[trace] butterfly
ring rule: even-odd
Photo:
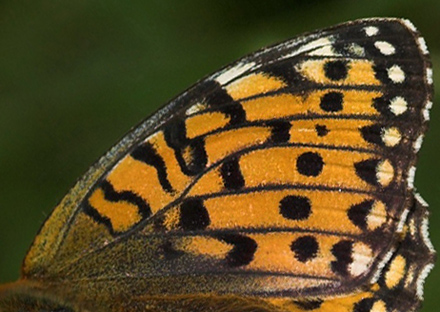
[[[23,263],[21,278],[16,282],[0,286],[0,311],[253,311],[299,312],[304,311],[372,312],[419,311],[423,295],[423,283],[434,263],[435,252],[428,236],[428,204],[413,190],[416,156],[427,128],[432,98],[432,70],[425,41],[409,21],[395,18],[374,18],[354,21],[304,35],[253,53],[200,81],[136,127],[90,168],[55,208],[38,233]]]

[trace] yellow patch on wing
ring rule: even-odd
[[[373,107],[373,100],[383,94],[376,91],[352,90],[346,90],[328,89],[324,90],[312,91],[303,95],[283,94],[279,94],[259,97],[254,99],[246,100],[241,102],[242,106],[246,113],[246,118],[250,121],[265,120],[279,118],[283,118],[298,115],[323,114],[338,115],[340,114],[351,115],[355,114],[367,116],[378,116],[381,114]],[[326,94],[332,92],[337,92],[342,94],[343,99],[341,111],[329,113],[320,108],[321,100]]]
[[[239,79],[233,82],[226,86],[226,89],[229,95],[235,100],[249,97],[254,95],[266,93],[270,91],[274,91],[282,88],[286,86],[286,83],[281,79],[277,77],[271,76],[265,73],[254,73]]]
[[[205,139],[205,150],[208,157],[208,164],[212,164],[237,151],[247,147],[264,143],[269,138],[271,134],[270,128],[266,127],[248,127],[244,128],[241,128],[229,130],[207,136]]]
[[[401,255],[397,255],[392,261],[388,270],[385,275],[385,283],[388,288],[391,289],[397,286],[404,277],[406,272],[405,270],[406,268],[406,262],[405,258]]]
[[[212,257],[219,259],[225,258],[228,252],[232,250],[233,246],[217,239],[211,237],[199,236],[192,237],[183,239],[183,245],[178,247],[183,251],[191,253],[197,255],[202,255]]]
[[[189,117],[185,120],[186,130],[186,134],[188,139],[192,139],[198,136],[203,135],[212,131],[222,128],[227,125],[231,118],[220,112],[209,112]]]
[[[302,97],[300,96],[289,94],[278,94],[274,95],[264,96],[253,99],[247,100],[241,102],[242,106],[246,113],[246,118],[250,121],[263,120],[286,117],[305,112],[305,105]]]

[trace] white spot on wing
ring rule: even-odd
[[[226,70],[221,73],[216,77],[215,78],[216,81],[222,85],[224,85],[242,74],[247,71],[254,67],[256,64],[255,62],[251,62],[249,63],[240,63],[233,67]]]
[[[414,265],[410,265],[405,282],[405,288],[408,288],[413,283],[415,271]]]
[[[348,48],[349,52],[350,52],[355,55],[361,57],[365,56],[365,49],[361,46],[355,43],[351,43]]]
[[[414,151],[417,153],[420,149],[422,145],[423,139],[424,137],[422,133],[416,140],[413,145]]]
[[[426,43],[425,39],[423,37],[419,37],[418,40],[419,46],[424,55],[429,54],[429,53]]]
[[[416,200],[424,207],[427,208],[429,205],[428,204],[419,193],[415,193],[414,195]]]
[[[369,27],[365,27],[364,30],[366,34],[366,35],[370,37],[375,35],[378,34],[379,30],[377,27],[373,26],[367,26]]]
[[[329,46],[333,45],[329,37],[324,37],[326,38],[321,38],[310,42],[293,51],[292,52],[281,57],[281,59],[283,59],[290,58],[305,52],[315,50],[321,48],[325,46]]]
[[[309,53],[309,55],[316,56],[341,56],[341,54],[335,52],[332,45],[326,45],[328,46],[324,46]]]
[[[403,229],[404,224],[405,224],[409,213],[409,209],[405,209],[402,213],[401,217],[398,224],[396,231],[399,233],[401,233]]]
[[[432,68],[427,68],[426,71],[426,75],[427,83],[429,84],[433,84],[433,73]]]
[[[384,267],[389,261],[393,255],[395,251],[395,249],[393,248],[389,251],[388,251],[384,258],[379,263],[376,271],[372,278],[371,282],[372,284],[376,283],[378,279],[379,279]]]
[[[392,128],[384,128],[382,131],[381,137],[386,146],[391,147],[396,146],[400,142],[402,137],[400,132],[398,128],[394,127],[390,127]]]
[[[406,19],[402,19],[402,21],[406,27],[407,27],[414,32],[418,31],[417,30],[413,23],[410,21]]]
[[[430,239],[429,238],[429,226],[428,219],[425,217],[422,222],[421,231],[422,238],[424,243],[431,253],[435,253],[435,249]]]
[[[377,165],[376,170],[376,177],[378,182],[383,186],[385,186],[389,184],[392,180],[394,176],[394,169],[390,162],[388,160],[384,160]]]
[[[414,178],[415,180],[416,167],[412,166],[409,170],[408,172],[407,183],[409,189],[413,189],[414,187]]]
[[[194,105],[193,105],[186,110],[186,115],[189,116],[199,112],[205,109],[206,108],[204,104],[198,103]]]
[[[397,83],[402,83],[405,79],[405,74],[401,68],[397,65],[394,65],[387,70],[389,79],[394,82]]]
[[[359,276],[363,274],[367,271],[370,266],[371,262],[373,258],[372,255],[372,251],[369,246],[366,245],[362,243],[356,243],[353,247],[352,255],[353,261],[349,266],[349,270],[352,276]]]
[[[389,43],[385,41],[378,41],[374,43],[375,47],[384,55],[391,55],[395,53],[395,47]]]
[[[390,109],[393,114],[397,116],[405,112],[407,109],[408,104],[404,98],[400,96],[397,96],[391,100],[390,103]]]
[[[429,121],[430,117],[429,115],[430,111],[430,110],[432,107],[433,103],[432,101],[428,101],[426,104],[424,109],[423,110],[423,116],[425,120],[425,121]]]
[[[435,265],[431,263],[424,267],[419,276],[417,280],[417,287],[416,291],[417,295],[420,300],[423,300],[423,296],[424,290],[423,288],[425,280],[434,266]]]

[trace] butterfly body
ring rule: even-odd
[[[431,67],[424,42],[409,22],[398,19],[367,19],[344,24],[303,36],[257,52],[202,80],[134,129],[89,170],[55,209],[38,234],[24,261],[21,281],[0,289],[0,308],[9,312],[21,304],[30,310],[79,311],[346,311],[417,311],[421,301],[420,285],[433,263],[434,253],[424,228],[427,218],[426,206],[413,190],[416,156],[426,129],[432,94]]]

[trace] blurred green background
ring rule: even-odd
[[[434,66],[434,80],[439,91],[440,79],[440,0],[352,1],[250,1],[162,0],[152,1],[76,0],[72,1],[2,1],[0,5],[0,209],[3,214],[0,218],[0,282],[9,281],[18,278],[20,264],[34,236],[44,219],[81,174],[131,127],[203,76],[236,59],[261,47],[293,37],[303,32],[362,17],[385,16],[406,17],[413,21],[424,36],[429,46]],[[415,185],[431,206],[431,236],[435,246],[440,249],[440,169],[438,162],[440,127],[440,112],[435,103],[431,116],[431,127],[421,150]],[[427,279],[424,311],[439,311],[437,294],[440,284],[440,268],[436,268]]]

